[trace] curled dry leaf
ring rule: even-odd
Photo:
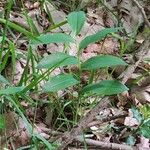
[[[142,92],[138,91],[134,93],[136,94],[134,95],[136,99],[136,101],[137,99],[139,103],[140,102],[142,104],[150,103],[150,93],[146,91],[140,91]]]
[[[32,4],[30,1],[26,1],[25,3],[25,7],[29,9],[29,10],[36,9],[40,6],[40,2],[38,2],[38,1]]]
[[[93,9],[92,7],[88,7],[87,10],[87,14],[89,23],[95,24],[99,24],[100,26],[104,26],[103,17],[104,12],[103,8],[99,6],[99,7]]]
[[[137,147],[146,148],[150,148],[150,142],[149,144],[150,139],[144,138],[146,137],[141,136],[140,139],[140,144],[136,144],[139,146]]]
[[[18,60],[16,62],[16,68],[14,77],[13,82],[16,86],[19,82],[23,73],[24,69],[23,70],[23,65],[25,65],[25,62],[21,61],[24,63],[20,63],[22,62]]]
[[[106,38],[105,40],[98,43],[89,45],[84,51],[82,54],[82,56],[81,56],[83,61],[84,61],[92,57],[97,55],[98,54],[114,54],[118,53],[119,49],[119,43],[117,42],[118,41],[112,38]]]
[[[106,137],[106,134],[109,134],[107,131],[108,124],[106,123],[102,123],[104,124],[101,124],[98,126],[97,127],[95,126],[90,127],[90,129],[91,129],[93,134],[95,135],[98,140],[105,142],[110,142],[110,136],[108,137]]]
[[[4,113],[3,116],[5,119],[5,128],[1,133],[0,131],[0,136],[3,136],[1,137],[5,136],[5,134],[9,136],[11,135],[16,128],[15,122],[16,124],[18,121],[18,117],[16,113],[11,111],[12,112]]]
[[[124,125],[131,127],[133,127],[139,125],[139,124],[136,118],[133,118],[133,114],[130,108],[129,110],[129,116],[125,118],[124,123]]]
[[[45,123],[49,126],[51,126],[53,114],[52,109],[52,108],[48,106],[45,108],[46,114]]]

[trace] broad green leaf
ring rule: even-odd
[[[121,59],[117,57],[109,55],[103,55],[99,56],[96,56],[89,59],[82,64],[81,67],[83,70],[93,70],[106,67],[111,67],[119,65],[127,65],[127,63],[126,63]]]
[[[41,140],[43,143],[44,144],[47,146],[48,150],[56,150],[57,149],[55,145],[52,144],[41,135],[36,133],[33,133],[33,136],[39,140]]]
[[[79,83],[79,81],[78,81],[70,74],[61,74],[59,75],[55,77],[54,77],[46,83],[43,87],[43,91],[46,92],[58,92],[56,91],[64,89],[70,86],[72,86]]]
[[[74,41],[74,39],[70,36],[64,33],[56,33],[54,34],[43,34],[37,37],[38,40],[32,40],[31,44],[43,44],[58,43],[69,43],[69,42],[73,43]]]
[[[4,115],[0,114],[0,129],[4,129],[6,127]]]
[[[86,18],[85,13],[83,11],[80,11],[76,12],[72,12],[68,15],[67,20],[74,34],[74,35],[78,35],[82,28],[85,22]]]
[[[149,138],[150,138],[150,123],[149,121],[149,126],[145,124],[140,127],[140,132],[144,137]]]
[[[6,95],[15,94],[22,91],[24,88],[23,86],[19,87],[9,87],[5,89],[1,89],[0,91],[0,95]]]
[[[79,45],[79,51],[87,47],[89,44],[94,43],[101,40],[107,36],[109,34],[116,32],[121,29],[123,28],[120,27],[118,28],[106,28],[100,31],[95,34],[88,36],[81,41]]]
[[[146,104],[145,104],[140,107],[140,111],[142,115],[144,118],[145,119],[146,119],[150,118],[150,105]]]
[[[128,88],[124,85],[118,81],[114,80],[104,80],[98,83],[87,85],[87,86],[83,88],[82,93],[87,93],[91,95],[101,95],[103,96],[108,95],[112,95],[121,93],[128,90]]]
[[[133,115],[133,119],[134,117],[140,124],[142,122],[143,118],[141,114],[137,108],[136,107],[132,107],[131,112],[132,110]]]
[[[7,82],[7,79],[1,75],[0,76],[0,82],[1,82],[8,85],[10,84],[8,80]]]
[[[135,137],[134,137],[130,135],[129,135],[126,141],[127,144],[133,146],[134,145],[136,141]]]
[[[59,67],[70,65],[77,64],[78,62],[77,58],[74,57],[64,53],[58,52],[56,53],[54,53],[47,56],[42,59],[41,60],[38,64],[37,67],[39,69],[44,68],[49,69],[56,66]]]

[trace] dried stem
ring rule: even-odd
[[[81,136],[78,136],[74,139],[81,142],[85,142],[89,145],[98,146],[99,148],[103,148],[107,149],[111,150],[109,149],[114,150],[150,150],[147,148],[143,148],[134,146],[124,145],[126,144],[121,144],[111,143],[98,141],[90,139],[85,139]]]
[[[96,107],[95,107],[84,116],[80,121],[77,126],[74,127],[71,131],[66,133],[56,141],[59,142],[61,144],[59,148],[58,149],[58,150],[62,150],[69,144],[74,140],[74,138],[81,134],[83,130],[85,130],[88,126],[88,125],[95,117],[99,112],[105,108],[107,108],[107,107],[109,103],[109,101],[107,97],[106,97],[102,99]]]
[[[145,22],[148,27],[150,28],[150,23],[147,17],[143,7],[141,6],[137,0],[132,0],[137,6],[141,12],[143,16]]]
[[[94,121],[89,123],[88,126],[89,127],[101,124],[105,122],[106,122],[120,118],[123,118],[127,116],[129,114],[119,114],[119,115],[107,117],[108,118],[101,118],[100,120]]]
[[[144,56],[147,55],[149,47],[150,47],[150,33],[148,36],[142,44],[137,51],[137,54],[136,54],[138,57],[138,59],[135,63],[135,64],[129,66],[129,67],[117,78],[122,79],[122,83],[125,84],[126,83],[128,79],[130,79],[133,73],[138,66],[141,61],[142,61]]]

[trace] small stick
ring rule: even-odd
[[[75,137],[81,134],[83,130],[87,128],[88,124],[94,119],[97,114],[105,108],[107,108],[107,107],[109,103],[108,97],[104,97],[106,98],[101,99],[99,103],[90,111],[81,119],[77,126],[76,126],[69,132],[63,133],[65,134],[56,141],[56,143],[57,141],[60,145],[58,149],[58,150],[62,150],[69,144],[73,141]]]
[[[110,122],[108,121],[114,120],[119,118],[123,118],[127,116],[128,116],[127,112],[126,114],[120,114],[115,116],[111,116],[106,118],[102,118],[96,121],[91,122],[86,126],[89,127],[101,124],[105,122]]]
[[[128,80],[129,79],[130,79],[133,73],[143,59],[144,56],[147,55],[149,47],[150,47],[150,34],[148,34],[147,38],[145,40],[138,49],[137,52],[138,59],[135,63],[135,64],[129,66],[118,78],[119,79],[123,79],[121,80],[124,85]]]
[[[88,145],[99,146],[97,147],[102,148],[114,150],[149,150],[149,148],[139,147],[135,146],[131,146],[123,144],[119,144],[113,143],[103,142],[90,139],[85,139],[81,136],[77,136],[76,138],[75,136],[75,140],[82,142],[86,142]]]
[[[137,6],[141,12],[145,22],[148,27],[150,28],[150,23],[147,17],[143,7],[141,6],[137,0],[132,0]]]

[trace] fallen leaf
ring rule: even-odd
[[[139,121],[138,123],[137,119],[133,118],[133,114],[130,108],[129,111],[129,116],[125,118],[124,123],[124,125],[131,127],[133,127],[139,125]]]

